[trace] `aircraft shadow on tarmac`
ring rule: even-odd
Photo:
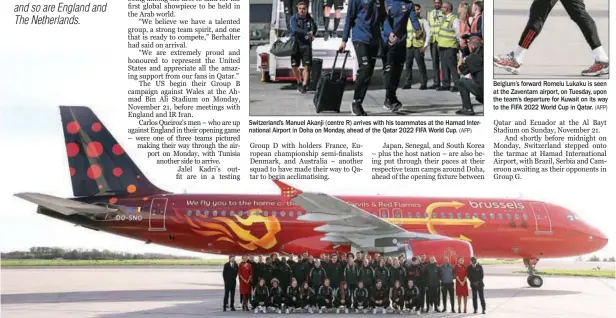
[[[206,299],[212,299],[217,305],[212,309],[218,309],[219,303],[222,303],[223,291],[220,284],[198,284],[207,287],[215,287],[218,289],[209,289],[205,290],[195,289],[145,290],[122,290],[78,292],[46,293],[3,294],[1,298],[1,304],[6,305],[15,304],[69,303],[82,302],[123,302],[146,301],[196,301]],[[537,289],[526,287],[522,288],[487,289],[485,290],[486,299],[516,297],[545,297],[578,294],[581,292],[576,291]],[[235,302],[239,304],[239,293],[236,293]],[[189,283],[194,285],[197,283]]]

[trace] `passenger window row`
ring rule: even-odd
[[[525,213],[522,214],[518,213],[505,213],[507,214],[499,213],[490,213],[489,215],[486,213],[481,213],[481,215],[477,213],[465,213],[459,212],[454,214],[454,213],[437,212],[431,217],[445,219],[443,218],[455,219],[471,219],[472,217],[485,220],[489,219],[496,220],[494,219],[502,220],[505,218],[508,220],[513,220],[511,219],[520,220],[521,217],[524,220],[528,220],[528,215]],[[427,218],[428,214],[425,212],[416,212],[415,214],[412,212],[407,212],[406,218]],[[402,212],[394,210],[394,218],[401,218]],[[381,211],[381,217],[388,217],[387,211]]]
[[[208,217],[210,216],[215,217],[220,216],[224,217],[228,215],[232,217],[236,215],[241,217],[246,216],[247,218],[250,214],[255,215],[259,213],[256,211],[238,211],[232,210],[228,211],[224,210],[188,210],[186,213],[187,216],[199,216]],[[262,211],[261,214],[266,217],[271,215],[272,216],[277,216],[284,217],[288,215],[290,217],[300,216],[304,213],[301,211]]]

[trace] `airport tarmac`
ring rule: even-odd
[[[568,15],[561,2],[557,2],[546,21],[542,30],[524,56],[524,60],[519,75],[514,75],[494,66],[494,79],[567,79],[582,78],[581,71],[587,68],[594,62],[592,57],[591,50],[577,25]],[[531,1],[509,0],[494,1],[494,55],[510,53],[517,45],[528,19]],[[609,11],[608,0],[584,0],[588,13],[594,18],[598,31],[599,37],[606,52],[609,57]],[[603,80],[608,76],[602,76]]]
[[[135,267],[93,268],[72,267],[68,268],[4,268],[1,272],[1,317],[51,317],[97,317],[101,318],[146,317],[184,317],[201,315],[227,317],[243,317],[255,315],[251,313],[221,311],[223,282],[220,269],[208,267]],[[565,317],[580,316],[597,318],[613,316],[616,306],[613,300],[616,295],[616,279],[544,277],[544,287],[537,289],[527,287],[525,275],[512,275],[510,268],[521,269],[513,265],[506,265],[507,270],[501,269],[501,265],[485,266],[487,316],[500,318],[517,317]],[[455,317],[472,317],[472,302],[469,298],[469,314],[431,314],[422,316]],[[306,314],[292,314],[296,316],[309,316]],[[240,298],[236,294],[236,305]]]
[[[282,90],[281,88],[289,83],[261,83],[261,74],[256,67],[256,49],[252,48],[250,52],[250,116],[267,115],[271,116],[328,115],[350,115],[350,106],[352,102],[353,88],[352,84],[347,85],[343,99],[340,113],[327,112],[316,114],[313,102],[314,92],[309,92],[305,94],[301,94],[294,90]],[[385,93],[383,87],[382,64],[379,60],[377,64],[371,86],[364,101],[364,110],[371,116],[421,115],[426,116],[442,115],[459,116],[454,113],[461,108],[461,99],[459,93],[447,92],[442,92],[434,90],[418,90],[420,84],[416,82],[419,76],[415,65],[414,78],[415,83],[411,89],[407,90],[399,89],[397,93],[399,100],[405,105],[398,113],[391,113],[383,108]],[[432,63],[428,53],[426,56],[426,66],[428,70],[428,85],[432,85]],[[471,97],[476,115],[483,115],[484,106],[479,104]]]

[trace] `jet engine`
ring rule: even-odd
[[[315,236],[313,237],[303,238],[292,241],[283,245],[283,250],[285,253],[298,255],[306,252],[310,255],[317,257],[324,253],[329,254],[335,253],[342,254],[348,253],[350,250],[349,244],[336,244],[336,242],[321,241],[321,236]]]
[[[431,256],[435,256],[437,263],[441,263],[444,257],[448,257],[451,263],[457,263],[458,257],[463,257],[466,265],[470,264],[470,257],[473,256],[473,250],[470,243],[462,240],[450,239],[452,240],[425,240],[421,241],[417,240],[408,242],[408,246],[406,255],[408,259],[413,256],[418,256],[422,254],[426,255],[427,261]]]

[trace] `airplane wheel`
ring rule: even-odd
[[[540,276],[534,275],[528,277],[527,281],[530,287],[537,288],[541,287],[543,284],[543,280]]]

